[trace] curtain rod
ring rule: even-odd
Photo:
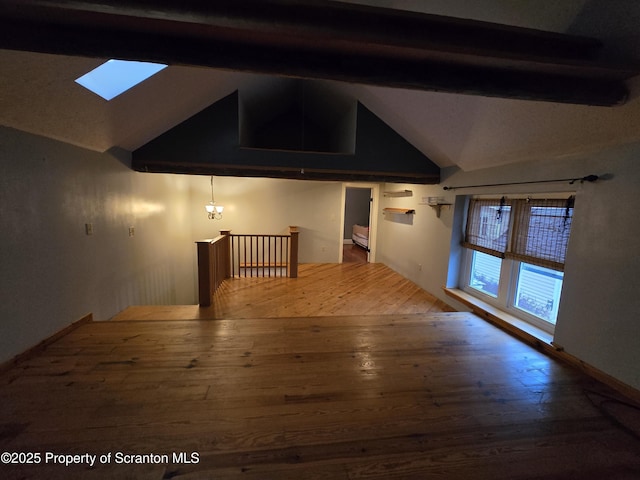
[[[567,181],[570,185],[576,182],[576,181],[580,181],[580,183],[586,182],[594,182],[598,180],[600,176],[591,174],[583,177],[571,178],[548,180],[533,181],[517,182],[503,183],[491,184],[475,185],[459,186],[444,186],[443,189],[446,190],[452,190],[466,188],[476,188],[485,187],[504,186],[516,185],[531,184],[552,183],[559,182],[563,182]]]

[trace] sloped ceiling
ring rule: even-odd
[[[614,144],[640,141],[640,81],[635,77],[626,81],[630,96],[622,106],[604,107],[481,96],[369,85],[360,83],[323,80],[328,87],[359,101],[441,167],[456,166],[468,170],[541,158],[562,158],[576,153],[592,151]],[[133,151],[211,104],[237,90],[255,95],[274,82],[274,76],[210,68],[173,65],[137,87],[108,103],[74,83],[75,79],[107,59],[0,49],[0,124],[98,151],[106,151],[114,147]],[[640,58],[640,2],[623,0],[612,2],[581,0],[546,2],[544,8],[530,1],[469,0],[465,1],[446,0],[425,2],[421,0],[354,0],[350,3],[421,12],[591,37],[602,40],[606,58]]]

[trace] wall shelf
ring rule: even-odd
[[[391,191],[387,191],[383,192],[384,196],[387,197],[408,197],[413,195],[413,194],[412,190],[408,190],[404,189],[406,190]]]
[[[427,204],[430,206],[435,209],[437,218],[440,218],[442,206],[451,206],[451,204],[449,203],[438,203],[436,204]]]
[[[400,214],[412,215],[415,214],[415,210],[413,209],[399,208],[392,208],[388,207],[383,209],[383,213]]]

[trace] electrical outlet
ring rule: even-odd
[[[131,226],[130,226],[128,230],[129,232],[129,237],[133,237],[135,234],[135,227]]]
[[[86,223],[85,226],[85,232],[87,236],[93,235],[93,227],[92,223]]]
[[[416,265],[418,266],[418,271],[422,271],[422,264],[421,264]]]

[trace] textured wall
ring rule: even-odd
[[[256,233],[279,234],[288,233],[288,225],[297,225],[300,231],[299,249],[299,262],[304,263],[329,263],[338,261],[341,213],[341,183],[330,182],[230,177],[214,177],[214,191],[216,203],[225,206],[222,220],[208,220],[204,207],[211,197],[210,176],[191,176],[190,181],[191,187],[191,203],[195,206],[190,211],[194,239],[211,238],[216,236],[221,229],[230,229],[237,234]]]
[[[0,361],[8,359],[90,312],[99,320],[107,319],[131,304],[194,303],[195,298],[191,261],[193,247],[185,205],[188,200],[188,182],[183,177],[162,175],[153,176],[132,172],[127,165],[127,155],[100,154],[6,128],[0,128],[0,260],[3,269],[0,279]],[[89,222],[93,227],[93,235],[86,235],[85,226]],[[135,227],[135,236],[129,236],[129,226]]]
[[[439,219],[434,208],[425,204],[424,197],[439,196],[449,203],[453,201],[453,194],[446,195],[440,186],[435,186],[403,184],[386,184],[382,190],[387,191],[412,190],[412,196],[383,196],[381,200],[381,209],[378,213],[378,251],[377,261],[384,263],[418,284],[427,291],[443,298],[442,287],[445,282],[449,253],[449,245],[453,212],[452,207],[443,207]],[[415,209],[415,215],[381,213],[384,207]]]

